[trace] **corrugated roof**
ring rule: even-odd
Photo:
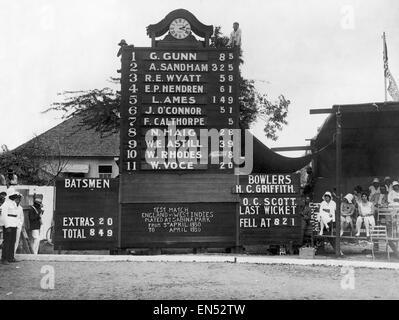
[[[72,117],[22,145],[16,149],[20,149],[28,147],[38,142],[46,146],[47,150],[47,155],[52,156],[87,157],[114,157],[119,156],[119,132],[106,135],[97,132],[93,129],[89,129],[81,126],[79,117]]]

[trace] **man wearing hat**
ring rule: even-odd
[[[40,233],[41,223],[42,225],[41,217],[43,213],[42,204],[43,199],[43,195],[39,194],[35,194],[33,200],[34,202],[29,211],[29,218],[31,234],[32,241],[31,245],[32,245],[33,252],[34,254],[38,254],[40,242]]]
[[[6,181],[6,185],[8,189],[11,186],[17,185],[18,183],[18,178],[13,169],[8,169],[7,174]]]
[[[393,181],[392,186],[392,192],[391,190],[388,194],[388,205],[391,206],[399,206],[399,185],[398,181]]]
[[[23,212],[22,208],[19,204],[21,200],[22,196],[21,194],[11,187],[7,191],[7,198],[1,208],[4,226],[4,238],[3,245],[2,256],[1,260],[3,264],[7,264],[11,262],[17,262],[14,257],[16,238],[17,228],[20,224],[20,222],[23,218]]]
[[[117,57],[121,56],[122,54],[123,47],[127,46],[127,44],[125,40],[123,38],[119,43],[118,45],[120,46],[119,51],[118,49]]]
[[[384,179],[384,184],[386,185],[388,192],[392,191],[392,181],[391,177],[387,176]]]
[[[373,194],[378,193],[380,193],[380,182],[378,178],[377,177],[373,179],[372,183],[369,187],[369,197],[373,196]]]

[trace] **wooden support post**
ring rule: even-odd
[[[336,231],[335,244],[335,252],[337,257],[341,256],[340,241],[340,228],[341,226],[340,219],[341,191],[342,162],[342,121],[341,114],[339,106],[336,113],[336,182],[337,202],[336,204],[337,206],[335,214]]]

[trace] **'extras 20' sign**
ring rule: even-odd
[[[55,227],[55,250],[67,250],[112,249],[117,247],[118,241],[118,188],[119,184],[117,179],[105,179],[73,178],[56,181],[56,210],[54,219]]]

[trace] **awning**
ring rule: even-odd
[[[311,154],[296,158],[286,157],[274,152],[254,136],[253,147],[253,152],[254,156],[253,161],[253,172],[260,173],[293,173],[301,169],[310,163],[312,159],[312,155]]]
[[[61,172],[66,173],[88,173],[89,171],[89,165],[87,164],[66,164],[61,170]]]

